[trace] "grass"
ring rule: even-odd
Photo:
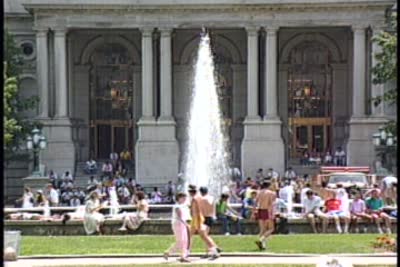
[[[169,247],[174,240],[173,236],[139,235],[132,235],[128,236],[22,236],[21,256],[48,255],[85,255],[126,254],[130,255],[137,254],[160,254]],[[351,234],[347,235],[329,234],[305,234],[303,235],[273,235],[268,244],[268,248],[266,252],[273,253],[287,253],[291,254],[300,253],[323,254],[358,253],[375,253],[371,244],[379,234]],[[260,253],[254,243],[256,236],[212,236],[217,244],[222,248],[224,252],[231,253],[237,252],[246,253]],[[205,246],[197,235],[194,240],[193,252],[201,253],[205,251]]]

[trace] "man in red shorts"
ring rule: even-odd
[[[270,182],[262,182],[261,189],[259,193],[256,198],[256,202],[257,212],[256,218],[258,221],[260,230],[259,239],[256,243],[260,250],[266,250],[266,239],[273,233],[274,229],[274,219],[273,208],[275,204],[276,197],[276,193],[268,189],[270,186]]]

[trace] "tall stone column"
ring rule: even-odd
[[[64,172],[68,170],[73,173],[75,168],[76,154],[76,149],[74,143],[72,128],[73,126],[69,117],[68,103],[72,100],[69,99],[67,76],[68,78],[67,57],[66,37],[67,29],[64,27],[55,27],[52,28],[54,39],[54,88],[51,88],[55,94],[56,109],[55,112],[55,118],[51,120],[46,120],[42,121],[44,134],[47,138],[48,142],[48,148],[41,152],[41,159],[47,170],[51,169],[58,173]]]
[[[353,58],[353,102],[352,116],[356,118],[360,118],[365,117],[365,107],[366,95],[365,97],[366,89],[366,30],[365,26],[361,26],[357,26],[353,26],[354,37]]]
[[[48,28],[36,28],[36,38],[37,54],[36,58],[37,62],[37,75],[40,98],[39,107],[40,113],[39,117],[45,119],[49,118],[49,77],[48,54]]]
[[[172,29],[168,28],[160,28],[161,35],[160,40],[160,100],[161,104],[160,119],[173,121],[172,114],[172,60],[171,37]]]
[[[385,123],[384,118],[370,117],[366,117],[365,111],[366,99],[366,80],[367,74],[366,57],[367,53],[366,44],[366,26],[362,25],[354,25],[352,28],[354,33],[353,48],[353,99],[352,116],[349,122],[350,129],[349,138],[347,145],[347,161],[348,165],[357,165],[372,166],[375,156],[375,150],[372,143],[372,135],[377,131],[379,126]]]
[[[382,84],[374,84],[373,82],[374,76],[371,72],[371,97],[374,98],[378,96],[382,96],[384,93],[384,85]],[[374,116],[379,117],[383,117],[384,115],[384,105],[382,101],[378,106],[373,105],[375,104],[373,100],[371,103],[371,115]],[[377,62],[376,58],[375,57],[376,54],[381,52],[382,48],[375,42],[370,41],[372,42],[371,69],[376,66]],[[379,34],[379,32],[383,30],[382,29],[381,27],[372,27],[372,36]]]
[[[274,72],[275,80],[267,81],[267,89],[266,100],[271,101],[275,98],[275,102],[268,106],[267,113],[272,116],[267,115],[263,121],[258,114],[258,44],[258,28],[247,28],[248,38],[247,85],[247,97],[248,103],[246,120],[243,122],[244,128],[244,135],[241,147],[241,165],[242,171],[245,176],[254,176],[258,168],[262,168],[266,169],[271,167],[280,172],[284,172],[284,157],[283,142],[281,136],[281,121],[277,118],[276,75],[276,44],[271,46],[267,46],[266,73],[271,76]],[[276,41],[276,28],[274,33],[270,32],[268,38],[268,44]],[[270,69],[269,62],[274,61],[274,66]]]
[[[54,38],[55,70],[55,76],[56,102],[56,117],[61,118],[68,118],[68,101],[67,78],[67,61],[66,38],[66,29],[62,28],[60,29],[55,29],[54,34]]]
[[[264,119],[277,119],[277,106],[278,102],[277,93],[277,56],[278,52],[277,45],[277,27],[266,27],[266,31],[265,54],[265,64],[266,68],[265,79],[265,102],[266,108],[265,106],[266,113]]]
[[[154,120],[153,97],[153,63],[152,36],[154,28],[141,28],[142,36],[142,116],[141,120]]]
[[[160,91],[161,113],[160,118],[156,121],[154,116],[153,101],[153,63],[152,36],[153,28],[142,29],[142,98],[143,115],[138,124],[139,130],[139,134],[135,149],[136,153],[136,178],[139,183],[143,185],[161,185],[176,178],[178,171],[178,164],[179,150],[175,135],[176,127],[174,119],[172,115],[172,76],[171,35],[172,29],[161,28],[160,49]]]
[[[258,33],[259,27],[246,27],[247,35],[247,42],[248,46],[247,51],[247,113],[246,120],[248,121],[255,120],[259,120],[260,118],[258,114],[258,87],[259,83],[258,78],[259,63],[258,56]]]

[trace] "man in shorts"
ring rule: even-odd
[[[190,249],[192,246],[192,242],[193,238],[192,238],[194,234],[198,234],[205,243],[207,245],[208,253],[213,260],[219,257],[218,249],[215,243],[212,239],[207,233],[207,227],[204,220],[204,215],[202,212],[204,209],[202,205],[202,200],[201,202],[202,197],[197,193],[197,188],[193,185],[189,185],[189,189],[188,192],[192,199],[191,200],[190,208],[192,219],[190,227],[190,241],[191,239]]]
[[[260,232],[259,236],[259,240],[255,241],[256,244],[260,250],[266,250],[266,239],[273,233],[274,229],[274,219],[273,208],[275,204],[276,198],[276,193],[268,189],[270,186],[270,182],[262,182],[261,189],[256,198],[257,214],[256,218],[257,218],[259,224]]]
[[[324,215],[320,208],[321,208],[322,201],[320,197],[316,195],[315,195],[313,191],[309,189],[310,190],[306,191],[306,196],[303,201],[303,210],[304,216],[310,223],[312,227],[314,233],[318,233],[317,229],[316,228],[315,218],[321,218],[323,222],[323,232],[326,232],[326,228],[328,221],[328,217]]]
[[[211,226],[214,224],[215,219],[216,215],[215,210],[214,200],[212,196],[208,195],[208,188],[204,187],[200,187],[199,191],[201,195],[200,202],[201,211],[204,217],[204,224],[205,224],[207,228],[206,229],[207,234],[209,234]]]
[[[329,199],[325,201],[325,207],[326,211],[325,215],[329,218],[333,218],[335,222],[338,233],[342,233],[342,229],[340,223],[340,219],[344,219],[345,223],[344,233],[348,233],[348,230],[350,222],[350,214],[348,211],[342,210],[342,203],[340,199],[338,199],[336,191],[333,191],[330,198]]]

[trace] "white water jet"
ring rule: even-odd
[[[216,80],[214,76],[214,65],[210,45],[210,39],[208,34],[203,31],[199,46],[195,68],[195,74],[193,82],[193,89],[191,98],[188,131],[188,140],[185,158],[184,173],[186,185],[193,184],[198,187],[205,186],[209,188],[209,193],[215,197],[220,195],[224,186],[227,186],[230,180],[229,170],[228,155],[226,148],[228,141],[224,138],[222,119],[217,92],[217,87]]]

